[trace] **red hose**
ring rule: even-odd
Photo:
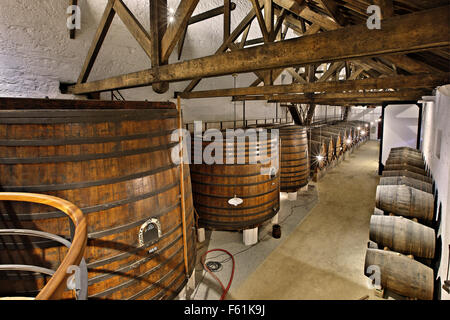
[[[224,249],[213,249],[206,252],[206,253],[202,255],[201,260],[203,266],[206,271],[212,275],[215,280],[219,283],[221,287],[223,292],[220,298],[220,300],[224,300],[231,286],[234,275],[235,267],[235,261],[233,256],[231,253]],[[230,256],[232,261],[232,270],[231,274],[230,279],[226,288],[225,288],[223,284],[217,276],[206,266],[205,259],[207,254],[216,251],[220,251],[224,252]]]

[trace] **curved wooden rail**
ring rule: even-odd
[[[81,210],[73,204],[65,200],[55,197],[47,195],[28,193],[18,193],[0,192],[0,201],[20,201],[37,203],[50,206],[58,209],[68,215],[73,222],[75,227],[75,232],[72,243],[66,256],[52,277],[49,281],[36,297],[36,300],[54,300],[62,298],[62,294],[66,288],[67,279],[70,275],[67,271],[70,265],[79,265],[83,257],[87,241],[87,225],[86,220]]]

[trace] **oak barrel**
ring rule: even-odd
[[[404,157],[413,159],[419,161],[423,161],[423,157],[422,154],[406,151],[392,151],[389,153],[389,157]]]
[[[183,235],[180,194],[180,167],[171,161],[171,151],[178,143],[171,141],[171,132],[178,127],[177,121],[178,113],[173,103],[127,102],[21,99],[0,99],[0,188],[4,191],[33,192],[53,195],[67,200],[77,205],[88,219],[88,242],[85,256],[89,273],[88,299],[169,299],[175,297],[187,282],[184,254],[186,249],[191,274],[195,264],[194,214],[188,165],[185,166],[185,201],[187,248],[183,244]],[[0,205],[0,228],[14,228],[37,229],[70,238],[71,230],[68,220],[62,213],[43,206],[3,201]],[[0,244],[0,263],[32,264],[54,269],[64,256],[66,249],[52,242],[29,238],[7,237]],[[47,281],[43,276],[23,273],[6,276],[0,272],[0,295],[13,294],[32,295]]]
[[[392,177],[381,177],[379,184],[382,185],[404,185],[429,193],[433,193],[433,189],[432,184],[423,181],[408,177],[400,176],[396,176]]]
[[[395,148],[391,148],[391,152],[408,152],[417,154],[421,155],[422,154],[420,150],[414,148],[408,147],[393,147]]]
[[[407,177],[426,182],[431,184],[432,182],[432,178],[428,177],[421,174],[414,173],[404,169],[405,170],[383,170],[382,177]]]
[[[406,157],[398,157],[390,155],[386,162],[386,165],[407,165],[416,167],[420,169],[425,170],[425,165],[424,161]]]
[[[427,174],[424,169],[422,169],[406,164],[388,164],[386,163],[383,170],[406,170],[415,173],[420,174],[424,176],[427,176]]]
[[[435,231],[431,228],[403,217],[391,216],[372,215],[370,222],[370,240],[371,240],[377,243],[382,247],[387,247],[392,250],[407,255],[412,255],[416,257],[426,258],[430,259],[434,258],[435,252]]]
[[[277,135],[272,136],[271,132],[264,137],[262,128],[255,128],[257,139],[253,139],[237,133],[238,138],[228,141],[224,139],[215,139],[212,145],[210,141],[202,141],[202,137],[197,135],[193,136],[191,145],[194,161],[197,154],[204,154],[213,147],[223,148],[222,156],[214,153],[219,161],[209,164],[203,159],[198,163],[192,162],[191,171],[194,204],[199,217],[199,226],[217,230],[240,230],[253,228],[272,218],[280,209],[280,174],[279,139]],[[235,206],[228,201],[236,197],[244,201]]]
[[[381,210],[398,215],[430,221],[433,219],[434,210],[434,198],[432,194],[404,185],[378,185],[376,193],[376,206]]]
[[[379,266],[379,274],[382,287],[387,288],[396,293],[407,297],[416,298],[422,300],[429,300],[433,299],[434,279],[433,270],[423,264],[397,252],[368,248],[366,252],[365,263],[365,273],[368,277]]]
[[[308,146],[307,132],[305,127],[297,126],[281,126],[276,128],[279,132],[281,143],[281,191],[288,192],[295,192],[299,189],[307,185],[309,181],[310,171],[309,163]]]

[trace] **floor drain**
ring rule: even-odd
[[[220,262],[214,261],[210,261],[206,263],[206,265],[211,272],[217,272],[221,270],[222,268],[222,264]]]

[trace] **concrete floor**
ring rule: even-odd
[[[368,284],[368,278],[364,276],[364,261],[369,233],[369,222],[375,203],[375,191],[378,183],[377,166],[379,144],[374,141],[369,141],[353,152],[347,159],[331,170],[305,193],[299,195],[297,201],[287,201],[287,194],[282,194],[282,203],[280,213],[280,220],[282,228],[282,238],[277,240],[270,236],[271,226],[269,222],[259,230],[259,244],[248,248],[242,244],[242,233],[218,232],[207,232],[207,240],[200,247],[200,254],[214,248],[225,248],[235,255],[236,263],[236,274],[227,299],[359,299],[367,295],[372,299],[377,299]],[[211,276],[202,270],[201,264],[197,264],[196,276],[197,286],[191,299],[218,299],[221,292],[220,287]],[[223,268],[216,274],[226,286],[231,268],[231,261],[222,253],[213,252],[208,255],[207,261],[212,260],[222,262]]]

